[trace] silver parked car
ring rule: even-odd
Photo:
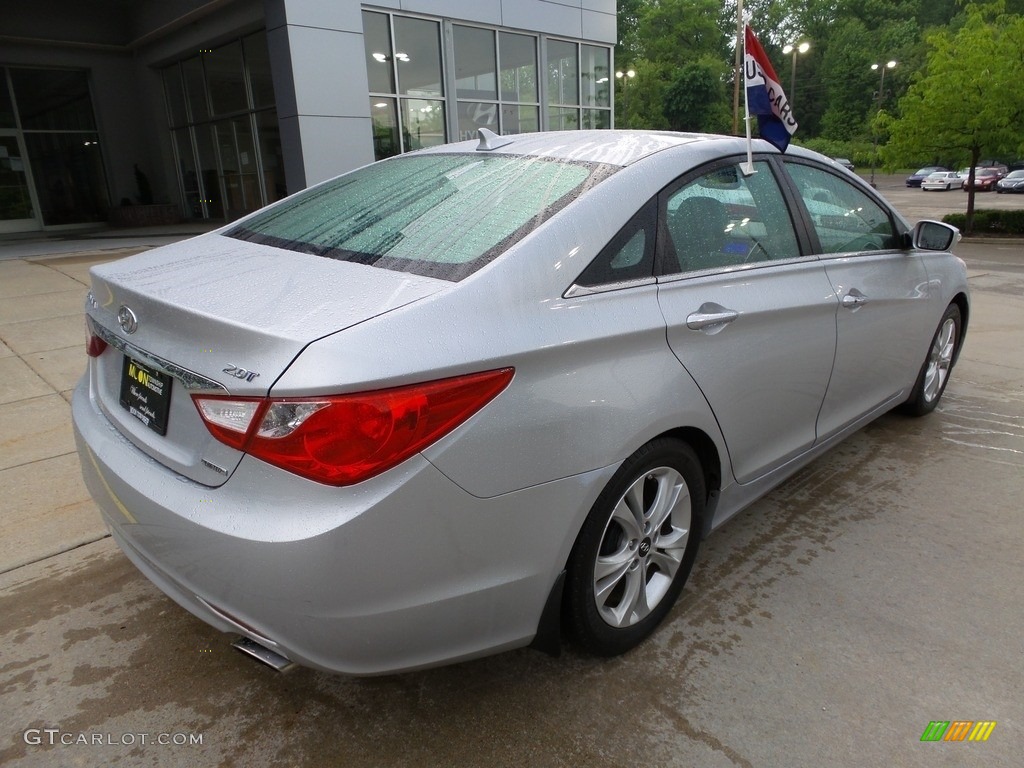
[[[794,146],[784,155],[758,140],[750,167],[741,138],[686,134],[588,131],[494,136],[394,157],[315,186],[207,235],[93,268],[88,311],[90,365],[73,398],[74,423],[86,481],[124,554],[175,601],[277,667],[293,663],[353,674],[377,674],[453,662],[528,645],[557,652],[563,626],[587,652],[611,656],[636,646],[664,619],[682,589],[704,536],[830,447],[896,405],[916,415],[935,409],[963,342],[969,311],[965,265],[948,251],[959,234],[946,224],[924,221],[912,229],[875,191],[822,156]]]
[[[959,173],[952,171],[938,171],[932,173],[925,178],[921,184],[921,189],[924,191],[934,190],[939,191],[948,191],[954,188],[961,188],[963,181]]]

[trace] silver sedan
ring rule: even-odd
[[[352,674],[378,674],[448,663],[527,645],[557,653],[564,628],[585,652],[612,656],[638,645],[664,619],[682,589],[704,536],[830,447],[894,406],[919,416],[936,408],[964,339],[969,310],[965,265],[948,251],[959,233],[938,222],[909,226],[874,190],[824,157],[794,146],[784,155],[758,140],[748,163],[745,141],[733,137],[605,131],[496,136],[482,130],[480,139],[387,159],[309,189],[207,235],[93,268],[87,309],[89,368],[73,396],[74,423],[86,481],[123,552],[172,599],[275,667],[293,663]]]

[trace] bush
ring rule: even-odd
[[[995,210],[979,209],[974,211],[973,234],[978,235],[1024,235],[1024,210]],[[953,213],[943,217],[944,222],[956,227],[962,231],[966,231],[966,214],[960,213]]]

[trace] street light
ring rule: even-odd
[[[797,55],[806,53],[810,48],[810,44],[807,40],[798,44],[788,44],[783,47],[783,54],[788,55],[792,52],[792,62],[790,86],[789,99],[789,103],[792,110],[795,103],[795,81],[796,73]]]
[[[877,100],[877,108],[876,113],[880,113],[886,93],[884,89],[885,71],[893,69],[897,66],[896,60],[890,60],[884,64],[874,63],[871,66],[872,71],[880,71],[880,83],[879,88],[874,95],[874,100]],[[877,132],[873,127],[873,150],[870,179],[870,183],[874,188],[875,184],[875,167],[877,163],[877,145],[878,141]]]
[[[628,96],[627,85],[628,81],[636,76],[635,70],[631,69],[624,71],[616,71],[615,76],[618,80],[621,80],[623,88],[623,109],[625,112],[628,108]]]

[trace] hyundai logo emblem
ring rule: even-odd
[[[120,327],[127,334],[132,334],[137,330],[138,322],[136,315],[130,308],[125,305],[121,305],[117,316]]]

